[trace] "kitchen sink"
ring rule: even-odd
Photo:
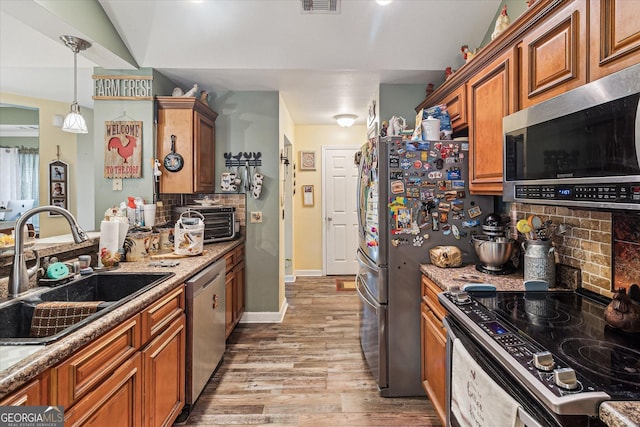
[[[45,290],[39,290],[18,299],[10,300],[0,304],[0,345],[46,344],[57,340],[91,322],[134,298],[174,275],[174,273],[127,273],[106,272],[92,274],[67,283],[58,287]],[[31,323],[36,305],[42,302],[89,302],[91,301],[103,301],[97,308],[95,313],[72,325],[54,335],[43,337],[30,337]]]

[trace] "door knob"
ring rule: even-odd
[[[327,217],[327,221],[332,221],[332,217]]]

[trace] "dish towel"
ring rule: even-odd
[[[520,405],[496,383],[488,375],[472,358],[457,337],[453,344],[451,383],[451,413],[461,426],[490,426],[511,427],[523,425],[517,421],[518,417],[517,413]]]
[[[32,319],[30,333],[31,337],[45,337],[53,335],[80,321],[96,312],[98,307],[103,301],[93,301],[89,302],[44,302],[36,305]]]

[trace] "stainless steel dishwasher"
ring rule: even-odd
[[[186,371],[186,405],[185,409],[190,410],[221,360],[225,350],[225,283],[226,267],[225,260],[223,259],[207,267],[186,282],[187,334]]]

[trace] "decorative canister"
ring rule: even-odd
[[[187,210],[182,213],[175,225],[174,238],[174,253],[178,255],[199,255],[203,252],[204,236],[204,217],[200,212],[192,210]]]
[[[152,233],[150,228],[140,227],[135,227],[130,229],[126,236],[124,245],[125,253],[125,258],[128,262],[145,260],[149,255],[149,249],[151,241],[151,237]]]
[[[428,118],[422,121],[423,133],[424,139],[431,141],[435,140],[436,141],[440,140],[440,120],[431,116],[426,117]]]
[[[154,227],[154,231],[158,232],[159,234],[158,253],[168,253],[173,251],[174,247],[174,237],[173,239],[174,230],[173,226],[167,226]]]
[[[552,241],[548,239],[538,239],[536,240],[526,240],[522,245],[524,252],[524,280],[545,280],[551,288],[555,286],[555,275],[556,271],[555,258],[555,250],[552,245]]]

